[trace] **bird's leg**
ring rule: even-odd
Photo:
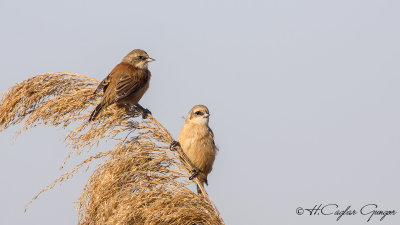
[[[194,169],[190,172],[192,173],[190,177],[189,176],[189,180],[191,180],[195,178],[199,173],[200,172],[195,169]]]
[[[153,115],[152,114],[147,108],[145,108],[142,113],[142,117],[143,119],[147,119],[149,115]]]
[[[180,143],[177,141],[173,141],[172,143],[171,141],[170,148],[171,151],[176,151],[178,147],[179,148],[180,147]]]
[[[149,116],[147,115],[151,115],[152,114],[148,109],[143,107],[139,104],[134,105],[142,111],[142,118],[145,119]]]

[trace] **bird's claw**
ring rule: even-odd
[[[177,141],[173,141],[172,143],[171,141],[170,148],[171,151],[176,151],[177,148],[180,147],[180,143]]]
[[[142,111],[142,117],[143,119],[147,119],[149,115],[152,115],[152,113],[150,112],[151,111],[145,108],[143,108]]]
[[[190,175],[189,180],[191,180],[195,178],[199,173],[200,172],[194,169],[190,172],[192,172],[191,177]]]

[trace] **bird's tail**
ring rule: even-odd
[[[93,121],[96,118],[103,108],[105,104],[102,101],[100,104],[96,106],[96,107],[92,112],[89,119],[89,122]]]
[[[200,188],[197,184],[196,186],[197,188],[197,193],[200,195],[202,193]]]
[[[208,182],[206,178],[204,181],[201,181],[201,185],[204,189],[204,183],[208,185]],[[197,189],[197,193],[200,194],[201,194],[201,190],[199,186],[200,185],[196,185]]]
[[[201,191],[201,187],[200,189],[199,185],[196,185],[197,189],[197,193],[199,194],[203,193]],[[201,182],[201,185],[204,189],[204,184],[205,183]],[[208,184],[207,183],[207,185],[208,185]]]

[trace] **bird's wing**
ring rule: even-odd
[[[137,74],[133,76],[127,74],[122,76],[121,77],[117,84],[116,91],[116,100],[117,102],[135,93],[139,90],[144,87],[147,82],[147,80],[146,76],[141,76]]]
[[[104,90],[102,91],[105,92],[108,86],[111,81],[111,74],[113,73],[110,73],[98,86],[95,91],[94,94],[98,93],[100,90]]]
[[[216,145],[214,139],[214,135],[213,131],[209,128],[208,127],[211,136],[212,138],[213,145],[216,151],[220,150],[219,149]]]

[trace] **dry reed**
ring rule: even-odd
[[[10,126],[25,121],[19,132],[32,128],[38,125],[49,125],[67,127],[72,127],[66,138],[66,142],[72,149],[62,164],[73,154],[88,152],[102,140],[110,139],[118,140],[113,149],[93,155],[63,174],[52,183],[40,191],[31,201],[28,205],[43,192],[52,188],[57,184],[70,178],[82,167],[91,165],[95,159],[103,159],[101,163],[95,164],[96,169],[88,180],[78,201],[79,224],[225,224],[213,203],[208,197],[207,193],[202,189],[203,195],[197,195],[187,187],[191,182],[187,179],[191,170],[190,162],[179,160],[179,155],[185,159],[179,147],[173,151],[169,150],[169,146],[173,139],[167,130],[156,120],[151,116],[147,119],[143,120],[136,118],[141,113],[134,107],[120,108],[114,105],[109,107],[101,113],[96,121],[88,123],[89,108],[99,102],[101,93],[95,96],[93,92],[100,81],[87,76],[65,72],[44,74],[33,77],[15,85],[3,94],[0,101],[0,132]],[[198,183],[196,177],[194,181]]]

